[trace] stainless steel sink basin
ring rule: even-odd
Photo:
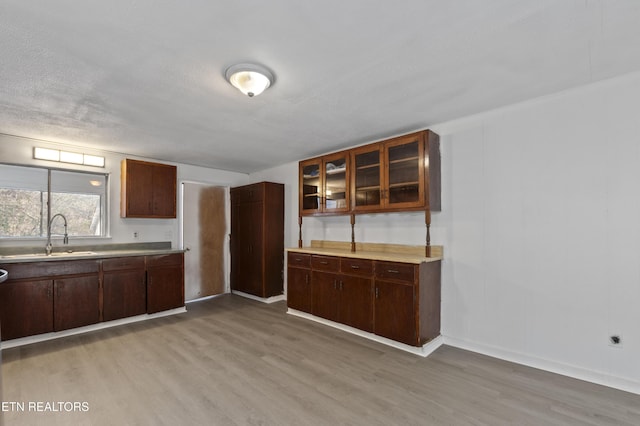
[[[61,257],[88,256],[97,254],[91,251],[67,251],[65,252],[54,252],[49,255],[45,253],[38,253],[22,254],[8,255],[0,256],[1,259],[9,259],[44,258]]]
[[[8,279],[8,272],[6,270],[0,269],[0,284]]]

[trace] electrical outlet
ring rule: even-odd
[[[133,238],[138,238],[139,234],[137,231],[134,231],[133,234]]]
[[[623,346],[623,342],[622,335],[621,333],[612,333],[609,337],[609,346],[620,348]]]

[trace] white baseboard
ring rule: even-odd
[[[349,326],[325,319],[300,311],[294,309],[288,308],[287,313],[299,317],[329,326],[380,343],[417,355],[424,357],[428,356],[444,343],[441,335],[427,343],[421,347],[417,347],[409,345],[367,332]]]
[[[263,298],[243,292],[235,290],[232,290],[231,293],[234,294],[239,295],[239,296],[269,304],[272,303],[280,301],[286,300],[285,296],[284,294],[267,298]]]
[[[447,336],[443,336],[444,344],[489,356],[507,361],[516,363],[589,382],[637,394],[640,394],[640,382],[626,379],[595,371],[569,365],[520,353],[510,351],[488,345],[454,338]]]
[[[186,307],[181,307],[152,314],[145,314],[99,323],[57,332],[53,332],[9,340],[2,342],[2,349],[7,349],[64,337],[76,335],[121,325],[143,321],[186,312]]]

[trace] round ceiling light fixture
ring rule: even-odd
[[[235,87],[247,96],[252,97],[257,96],[273,84],[274,78],[273,74],[267,69],[261,65],[244,63],[230,66],[226,71],[225,74],[226,79]]]

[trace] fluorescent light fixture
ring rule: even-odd
[[[43,148],[35,147],[34,150],[34,154],[33,154],[35,159],[39,159],[53,161],[60,161],[60,151],[58,150]]]
[[[226,79],[236,88],[249,97],[257,96],[273,84],[274,78],[273,74],[267,69],[265,67],[255,64],[245,64],[247,63],[234,65],[228,68],[225,73]]]
[[[60,162],[63,162],[77,164],[83,164],[83,154],[79,153],[63,151],[61,151],[60,154]]]
[[[79,153],[38,147],[34,147],[33,158],[43,160],[60,162],[97,167],[105,167],[105,157]]]
[[[105,165],[105,158],[101,156],[99,156],[84,154],[83,157],[83,164],[85,165],[99,167],[104,167]]]

